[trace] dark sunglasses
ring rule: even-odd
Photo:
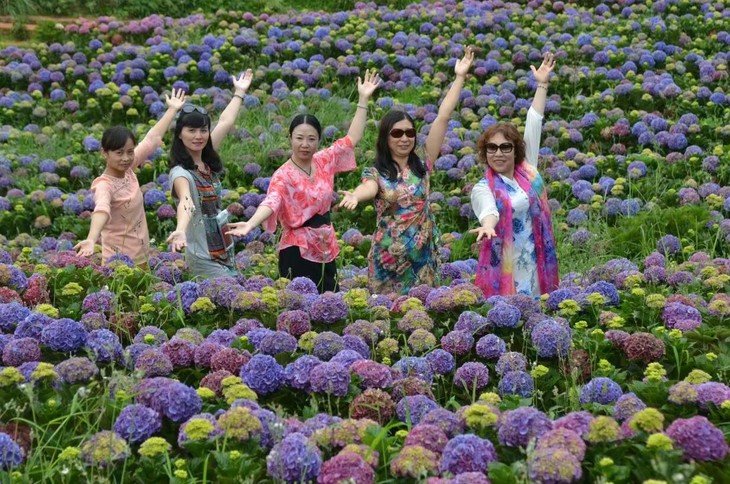
[[[487,143],[485,146],[487,153],[492,154],[496,153],[498,149],[504,154],[513,152],[514,145],[510,143],[504,143],[499,145],[492,143]]]
[[[187,114],[191,113],[195,111],[203,115],[207,115],[208,111],[204,108],[193,104],[188,103],[183,105],[182,110],[181,108],[182,113]]]
[[[401,129],[393,129],[389,132],[390,136],[397,139],[402,137],[404,134],[409,138],[415,138],[416,136],[416,131],[414,128],[410,128],[405,130]]]

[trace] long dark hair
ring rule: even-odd
[[[388,141],[392,127],[398,122],[404,120],[408,120],[415,129],[415,124],[412,118],[407,112],[398,110],[391,110],[382,118],[380,122],[376,147],[376,157],[374,162],[374,166],[380,173],[391,181],[395,181],[398,176],[398,170],[397,163],[394,161],[388,145]],[[409,155],[408,163],[409,169],[421,179],[426,175],[426,171],[420,159],[415,153],[416,145],[414,141],[414,146]]]
[[[189,113],[181,112],[177,120],[174,133],[174,137],[170,152],[169,167],[181,166],[186,169],[191,170],[195,170],[195,163],[185,147],[180,137],[183,128],[188,127],[199,128],[207,126],[210,131],[211,122],[210,117],[197,111],[193,111]],[[201,153],[202,161],[214,172],[219,174],[223,172],[223,166],[220,157],[212,145],[212,140],[209,133],[208,140]]]

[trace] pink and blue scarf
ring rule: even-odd
[[[511,201],[505,182],[490,166],[485,173],[485,177],[494,196],[500,216],[498,224],[495,228],[496,236],[489,240],[483,240],[476,275],[476,285],[482,289],[486,297],[494,295],[515,295],[515,283],[513,275],[514,251],[513,212]],[[540,291],[543,294],[557,289],[559,280],[555,241],[546,189],[542,178],[535,167],[524,161],[515,165],[514,179],[529,197],[529,215],[531,219],[537,260],[537,268]]]

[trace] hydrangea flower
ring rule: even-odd
[[[689,418],[678,418],[667,428],[665,433],[670,437],[675,445],[683,450],[685,458],[703,461],[722,461],[730,451],[722,431],[703,416],[696,416]]]
[[[548,417],[537,409],[530,407],[519,407],[521,408],[505,412],[500,422],[498,433],[499,442],[503,445],[514,447],[525,447],[533,439],[537,439],[552,429],[552,423]]]
[[[121,411],[114,424],[113,428],[119,435],[130,443],[135,444],[146,440],[159,431],[162,425],[162,420],[160,414],[156,411],[143,405],[137,404],[130,404]]]
[[[450,472],[454,474],[458,474],[466,472],[481,472],[486,474],[490,463],[497,461],[497,455],[494,446],[489,440],[481,438],[472,434],[457,435],[447,443],[443,450],[439,467],[441,472]]]
[[[603,377],[596,377],[591,380],[581,389],[580,402],[583,404],[596,402],[594,403],[607,404],[614,403],[623,393],[620,386],[615,382],[609,378]]]
[[[273,447],[266,458],[267,472],[272,479],[288,482],[308,481],[315,479],[319,473],[322,464],[321,451],[301,433],[291,433]]]

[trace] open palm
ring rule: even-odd
[[[544,54],[543,61],[540,66],[537,70],[534,66],[530,66],[534,76],[538,83],[548,83],[550,75],[554,68],[556,64],[555,54],[548,52]]]

